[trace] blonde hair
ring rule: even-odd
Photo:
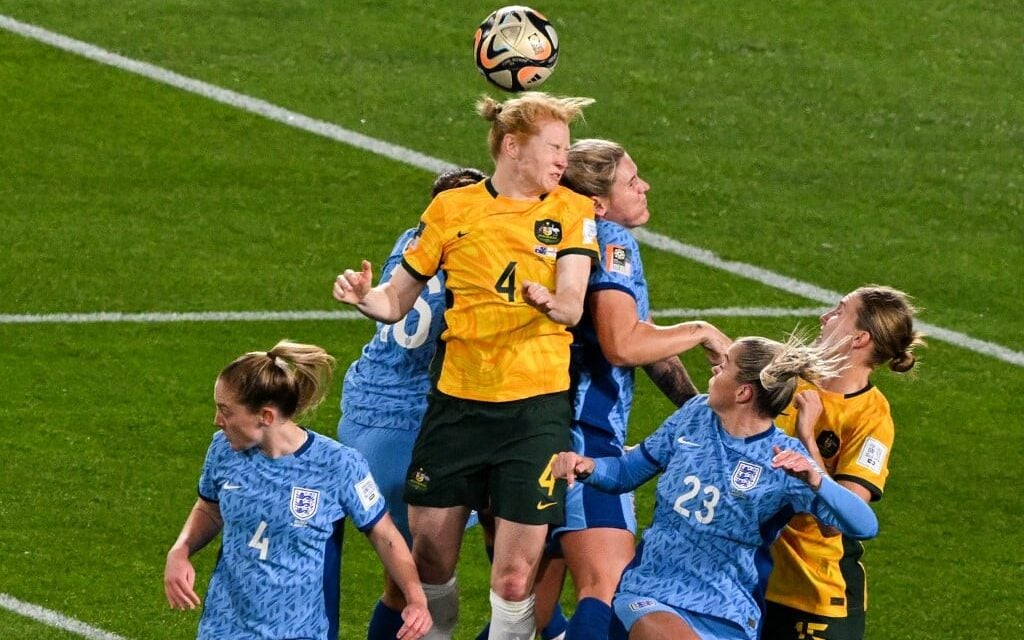
[[[619,162],[626,154],[625,149],[619,144],[611,141],[599,139],[582,139],[572,144],[569,150],[567,167],[562,178],[562,184],[576,192],[589,197],[595,196],[605,197],[610,196]]]
[[[738,371],[736,378],[737,382],[753,385],[755,393],[755,406],[759,414],[772,418],[777,416],[790,404],[799,378],[815,383],[834,377],[843,369],[841,356],[834,354],[834,347],[807,345],[801,335],[794,333],[783,343],[760,337],[741,337],[735,342],[743,347],[734,356]]]
[[[861,301],[856,322],[858,329],[868,332],[872,339],[873,347],[869,365],[875,367],[888,361],[890,370],[900,373],[907,372],[915,366],[916,360],[913,349],[919,346],[924,346],[923,334],[914,330],[913,321],[917,311],[911,303],[908,295],[903,292],[886,286],[876,285],[867,285],[857,289],[852,293]]]
[[[556,97],[543,92],[525,92],[501,103],[488,96],[483,96],[476,104],[478,114],[491,123],[488,139],[489,151],[492,159],[497,160],[500,154],[502,141],[506,135],[511,134],[521,138],[537,134],[539,122],[551,120],[560,121],[567,125],[582,117],[583,108],[593,103],[594,99],[582,97]]]
[[[319,404],[323,399],[332,379],[335,359],[321,347],[282,340],[269,351],[250,352],[236,359],[220,372],[218,379],[235,393],[240,403],[253,413],[268,405],[272,405],[278,409],[283,417],[288,418],[305,413]]]

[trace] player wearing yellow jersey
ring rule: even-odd
[[[434,363],[435,381],[407,477],[406,490],[414,556],[435,623],[431,638],[450,638],[459,607],[454,574],[469,509],[491,508],[496,520],[494,559],[491,576],[491,638],[532,638],[535,630],[532,585],[549,524],[562,522],[564,484],[555,482],[549,468],[555,453],[568,447],[570,415],[568,362],[571,337],[567,328],[579,322],[591,264],[598,254],[592,202],[558,185],[567,163],[570,125],[593,100],[586,98],[559,98],[531,91],[501,103],[485,97],[477,104],[480,115],[490,123],[489,148],[496,167],[489,181],[439,194],[422,215],[418,235],[388,283],[373,287],[370,263],[363,261],[360,273],[348,269],[335,280],[334,297],[375,319],[394,323],[411,308],[424,282],[441,269],[447,274],[446,328]]]
[[[499,194],[492,180],[437,195],[423,215],[417,239],[404,255],[403,265],[413,277],[426,281],[441,265],[447,276],[448,305],[442,356],[434,361],[441,366],[436,389],[452,397],[491,402],[504,402],[564,391],[569,387],[568,356],[572,336],[564,325],[526,303],[518,284],[530,280],[557,292],[555,276],[566,258],[574,256],[589,269],[590,255],[597,256],[590,200],[557,185],[540,200],[523,200]]]
[[[846,368],[835,378],[823,382],[820,388],[803,382],[791,406],[775,423],[786,432],[801,439],[818,464],[836,480],[866,501],[880,500],[888,473],[888,461],[894,437],[894,426],[887,400],[869,379],[876,366],[888,362],[891,370],[903,373],[915,366],[914,347],[921,344],[920,334],[913,329],[914,310],[904,293],[890,288],[872,285],[859,288],[842,299],[837,306],[822,316],[820,342],[836,343],[846,354]],[[767,587],[768,604],[761,638],[776,640],[859,640],[864,637],[866,602],[865,572],[860,562],[863,551],[862,543],[820,526],[813,518],[802,513],[794,517],[770,549],[774,565]]]

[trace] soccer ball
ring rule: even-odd
[[[502,89],[515,92],[532,89],[543,83],[551,74],[557,62],[559,50],[557,33],[552,25],[543,15],[528,7],[522,6],[507,6],[492,12],[480,25],[475,34],[474,51],[476,66],[486,79]]]

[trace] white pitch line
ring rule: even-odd
[[[708,250],[639,228],[633,230],[634,236],[640,241],[653,247],[756,282],[826,304],[830,305],[841,299],[844,294],[822,288],[745,263],[725,260]],[[926,334],[926,338],[938,339],[962,348],[993,357],[1024,368],[1024,353],[1015,351],[998,344],[977,339],[965,334],[915,319],[915,328]]]
[[[12,612],[37,621],[43,624],[70,632],[91,640],[128,640],[122,636],[99,629],[82,622],[59,613],[12,597],[4,593],[0,593],[0,607]]]
[[[670,318],[747,317],[812,317],[816,318],[829,309],[829,307],[789,308],[755,307],[733,307],[729,308],[707,308],[703,309],[683,308],[677,308],[654,310],[651,313],[653,317]]]
[[[151,79],[308,132],[351,145],[418,168],[436,173],[455,166],[448,162],[276,106],[263,100],[235,92],[146,63],[125,57],[84,42],[0,14],[0,28],[116,68],[138,74]],[[720,269],[769,286],[825,304],[832,304],[842,298],[841,294],[749,264],[724,260],[711,252],[641,228],[636,234],[639,240],[649,245],[714,268]],[[1024,354],[995,343],[980,340],[959,332],[920,322],[918,326],[931,337],[1020,366],[1024,366]]]
[[[315,320],[353,320],[366,319],[363,315],[356,311],[212,311],[208,312],[152,312],[132,313],[110,312],[83,313],[25,314],[0,314],[0,324],[82,324],[105,323],[153,323],[198,322],[263,321],[283,320],[288,321]]]
[[[361,313],[354,311],[238,311],[122,313],[118,312],[36,314],[0,314],[0,325],[31,324],[83,324],[106,323],[164,323],[189,322],[262,321],[350,320],[367,319]],[[683,308],[652,311],[652,316],[673,318],[684,317],[795,317],[817,316],[823,312],[824,308],[791,308],[738,307],[732,308],[687,309]]]

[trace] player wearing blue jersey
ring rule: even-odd
[[[798,377],[814,381],[835,375],[837,361],[825,358],[823,348],[802,346],[795,338],[784,344],[761,338],[740,338],[730,347],[724,361],[714,367],[708,394],[689,401],[638,447],[621,456],[592,459],[569,451],[558,456],[552,472],[572,484],[576,478],[605,491],[630,491],[662,471],[657,487],[655,513],[636,558],[624,573],[613,606],[634,640],[655,638],[735,640],[752,640],[757,637],[763,604],[763,588],[770,566],[768,547],[793,513],[805,512],[857,539],[871,538],[877,533],[877,521],[868,504],[821,472],[801,443],[775,428],[772,420],[790,402]]]
[[[411,536],[408,523],[408,507],[404,500],[403,490],[412,450],[427,404],[427,394],[431,385],[429,367],[444,327],[443,315],[445,307],[444,272],[439,272],[427,282],[409,313],[395,324],[377,323],[374,337],[365,345],[359,358],[350,365],[344,379],[338,435],[340,441],[360,451],[365,457],[384,498],[395,524],[411,548]],[[403,624],[401,613],[405,605],[402,590],[385,571],[385,590],[372,615],[367,634],[368,640],[392,640]],[[434,180],[431,197],[446,190],[478,183],[488,176],[473,168],[460,168],[444,171]],[[379,285],[388,282],[394,270],[401,262],[404,250],[415,237],[417,229],[412,228],[401,234],[383,265]]]
[[[411,554],[385,508],[385,504],[366,462],[358,452],[300,426],[293,420],[321,402],[330,380],[334,359],[319,347],[282,341],[269,351],[252,352],[241,356],[222,370],[214,388],[216,433],[207,453],[198,488],[199,497],[178,538],[167,554],[164,582],[167,600],[174,609],[193,609],[201,603],[194,590],[195,572],[189,557],[222,533],[222,544],[199,625],[198,638],[210,640],[304,638],[322,640],[337,639],[339,626],[340,566],[344,518],[351,517],[354,525],[366,534],[405,596],[404,625],[397,637],[409,640],[423,637],[432,624]]]
[[[647,204],[648,183],[641,178],[636,164],[621,145],[607,140],[585,139],[571,145],[563,184],[594,201],[600,259],[589,279],[584,317],[574,331],[574,372],[576,387],[574,402],[573,447],[578,454],[594,457],[622,456],[633,397],[634,367],[641,366],[677,407],[698,393],[677,354],[699,345],[705,347],[712,362],[719,360],[731,341],[719,330],[706,322],[687,322],[661,328],[651,323],[648,289],[638,244],[629,231],[646,223],[650,216]],[[576,589],[578,605],[566,632],[566,640],[596,640],[608,637],[612,599],[622,571],[634,555],[635,518],[632,493],[614,495],[580,484],[566,494],[566,524],[555,531]],[[557,560],[545,567],[543,582],[563,579]]]

